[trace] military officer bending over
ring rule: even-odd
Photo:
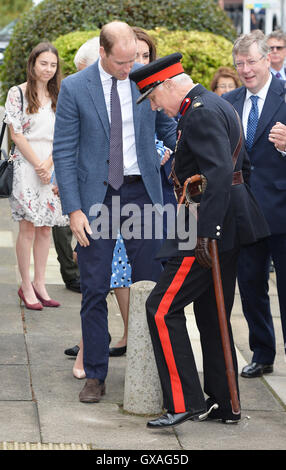
[[[157,365],[163,391],[165,414],[147,423],[148,428],[160,428],[177,425],[189,419],[216,419],[226,422],[239,422],[240,413],[233,413],[228,386],[211,269],[212,261],[209,250],[209,243],[212,238],[217,240],[232,356],[237,383],[237,363],[230,322],[230,317],[235,291],[237,259],[240,245],[252,243],[268,235],[268,227],[247,184],[249,172],[249,162],[243,142],[234,168],[232,158],[241,135],[240,121],[231,105],[199,84],[194,84],[191,78],[185,74],[180,62],[181,54],[177,53],[162,58],[131,73],[130,78],[135,81],[141,93],[138,103],[148,96],[153,110],[162,108],[168,116],[181,115],[178,125],[175,158],[175,173],[182,187],[186,179],[196,174],[205,176],[207,184],[205,190],[201,196],[197,224],[197,243],[194,249],[181,251],[178,237],[166,241],[159,255],[168,259],[165,269],[146,303],[147,317]],[[187,330],[183,308],[193,302],[194,312],[201,339],[204,374],[204,392],[208,397],[206,401],[201,386]],[[187,218],[190,211],[183,206]],[[220,405],[215,410],[214,404]]]

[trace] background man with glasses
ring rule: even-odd
[[[263,240],[243,248],[239,257],[238,280],[244,314],[248,323],[250,348],[253,352],[252,363],[243,368],[241,376],[250,378],[273,372],[273,364],[276,352],[275,343],[275,337],[268,293],[269,265],[271,256],[275,267],[283,335],[285,347],[286,341],[286,220],[285,214],[286,200],[286,158],[284,154],[285,147],[281,144],[280,132],[285,132],[286,114],[285,91],[284,82],[273,76],[270,72],[270,63],[271,59],[266,37],[261,31],[257,30],[251,33],[240,36],[234,44],[233,51],[234,63],[243,86],[223,96],[237,109],[242,120],[246,141],[246,145],[251,163],[251,172],[250,183],[252,190],[262,209],[270,228],[271,235]]]
[[[276,30],[267,36],[267,43],[270,49],[270,70],[273,75],[282,80],[286,80],[286,70],[284,65],[286,57],[286,34],[280,30]]]

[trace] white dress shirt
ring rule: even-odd
[[[247,130],[248,116],[252,106],[252,102],[250,97],[253,95],[258,96],[258,101],[257,101],[259,117],[260,117],[265,101],[268,91],[272,78],[272,74],[269,74],[269,78],[265,85],[264,86],[258,93],[255,94],[251,93],[247,88],[245,99],[243,110],[242,119],[245,137],[246,139],[247,134]]]
[[[242,118],[243,127],[245,136],[245,140],[247,136],[247,129],[248,117],[250,110],[252,106],[252,102],[250,98],[250,97],[255,94],[251,93],[247,88],[244,104]],[[262,89],[257,93],[254,95],[259,97],[258,101],[257,101],[259,117],[260,117],[265,101],[270,85],[272,79],[272,75],[270,74],[268,80]],[[278,149],[277,150],[282,156],[286,156],[286,152],[285,152]]]
[[[138,175],[141,173],[138,165],[136,149],[135,136],[133,117],[133,108],[130,78],[117,81],[117,87],[121,106],[122,122],[123,155],[124,175]],[[112,82],[112,76],[105,71],[102,66],[99,59],[99,71],[103,89],[109,121],[111,120],[110,115],[110,98]]]

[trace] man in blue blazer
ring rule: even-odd
[[[286,122],[286,107],[284,82],[274,77],[270,72],[270,60],[269,49],[264,34],[258,30],[250,34],[243,35],[236,40],[233,50],[234,63],[238,72],[240,80],[245,85],[223,96],[232,103],[242,119],[251,166],[250,186],[262,209],[271,231],[271,236],[261,241],[242,249],[239,260],[238,278],[243,310],[249,326],[249,336],[250,348],[253,352],[252,363],[243,368],[241,376],[250,378],[273,372],[273,364],[276,352],[275,343],[275,337],[268,293],[269,267],[270,260],[272,256],[277,278],[277,285],[284,343],[286,343],[286,221],[285,213],[286,203],[286,158],[283,151],[286,149],[279,144],[279,132],[272,131]]]
[[[62,83],[57,106],[53,155],[63,212],[70,215],[70,226],[78,242],[77,252],[81,278],[82,300],[81,312],[84,352],[84,365],[87,381],[79,397],[81,402],[97,402],[105,392],[104,382],[107,374],[109,350],[106,297],[110,288],[111,266],[113,250],[116,240],[117,230],[127,218],[122,212],[122,208],[133,202],[140,210],[134,225],[142,229],[139,238],[125,238],[125,245],[132,268],[132,282],[146,279],[156,281],[161,271],[161,264],[155,257],[161,243],[152,233],[152,239],[144,238],[144,208],[148,205],[163,204],[160,174],[160,163],[155,145],[155,134],[168,147],[174,150],[176,139],[176,123],[161,112],[153,112],[148,101],[141,108],[135,104],[140,94],[135,84],[129,80],[129,72],[140,65],[134,65],[137,47],[134,32],[126,23],[116,21],[103,26],[100,36],[100,59],[94,64],[82,71],[66,78]],[[98,224],[99,217],[107,213],[107,219]],[[96,236],[101,228],[101,238]],[[118,169],[113,170],[114,163]]]

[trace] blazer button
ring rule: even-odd
[[[106,186],[108,183],[109,182],[105,181],[102,183]]]
[[[109,164],[109,160],[110,159],[106,160],[107,164]]]

